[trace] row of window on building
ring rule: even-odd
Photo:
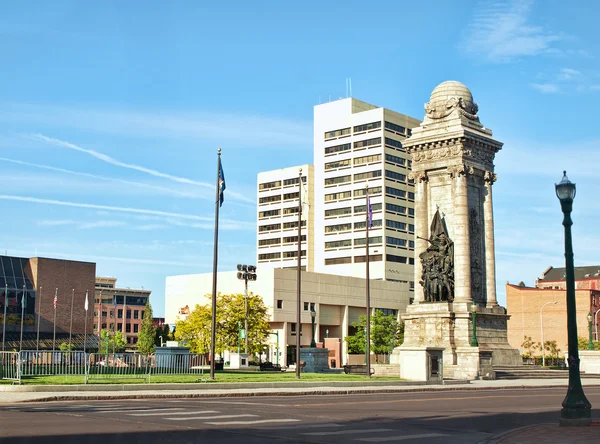
[[[359,256],[350,256],[330,258],[325,258],[325,265],[335,265],[355,263],[366,263],[366,255],[361,255]],[[414,258],[410,257],[401,256],[386,254],[386,261],[391,262],[414,265]],[[379,262],[383,260],[383,254],[369,254],[369,262]]]
[[[325,140],[351,135],[353,130],[354,135],[366,132],[376,130],[381,128],[381,121],[376,121],[370,123],[358,125],[353,127],[349,127],[325,132],[324,137]],[[409,136],[412,134],[410,128],[406,128],[400,125],[395,124],[391,122],[385,121],[384,124],[385,129],[402,135]]]
[[[380,186],[369,188],[370,189],[362,188],[356,189],[352,191],[347,191],[325,194],[324,199],[326,203],[347,199],[359,197],[366,196],[368,191],[369,196],[376,196],[381,194],[383,188]],[[392,187],[386,186],[385,189],[385,194],[389,196],[401,199],[405,199],[414,200],[415,194],[414,192],[410,192]]]
[[[115,323],[102,323],[102,329],[111,331],[122,331],[123,325],[122,323],[116,323],[116,330],[115,329]],[[134,323],[135,324],[125,323],[125,333],[139,333],[140,324]],[[94,324],[94,331],[96,331],[98,324]]]
[[[126,312],[126,319],[132,319],[132,314],[134,319],[143,319],[145,311],[143,310],[132,310],[134,311],[128,309]],[[113,309],[108,311],[102,311],[102,317],[105,318],[109,317],[110,318],[114,318],[115,312]],[[117,319],[123,319],[123,309],[117,309]],[[94,317],[97,318],[99,311],[94,311]]]
[[[281,188],[283,181],[283,187],[290,187],[299,184],[299,179],[297,176],[296,178],[288,179],[282,180],[284,181],[278,180],[259,184],[259,191],[266,191],[272,189]],[[307,182],[307,176],[302,176],[302,182],[305,183]]]

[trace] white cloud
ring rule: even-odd
[[[216,185],[203,182],[196,181],[183,177],[176,176],[158,171],[153,169],[134,164],[130,164],[122,162],[112,157],[94,150],[84,148],[69,142],[45,136],[41,134],[31,136],[35,139],[58,146],[87,154],[97,159],[112,165],[145,173],[157,177],[180,183],[197,186],[214,190]],[[228,190],[226,195],[238,200],[254,203],[254,200],[246,197],[238,193]]]
[[[167,212],[158,210],[140,209],[136,208],[101,205],[86,203],[80,203],[22,196],[6,195],[0,195],[0,200],[16,201],[40,204],[80,208],[105,210],[110,211],[156,216],[166,218],[166,221],[175,224],[184,224],[180,219],[187,220],[210,222],[215,220],[213,218],[188,214]],[[254,223],[225,219],[220,219],[220,228],[231,229],[254,229],[256,228]],[[204,224],[196,224],[185,225],[197,228],[215,228],[211,223]]]
[[[530,86],[535,89],[542,93],[547,94],[559,93],[559,89],[558,85],[550,83],[531,83]]]
[[[461,45],[466,52],[486,59],[491,62],[500,63],[507,62],[523,56],[533,56],[544,53],[557,52],[559,49],[552,47],[554,43],[565,39],[565,37],[545,30],[540,26],[532,25],[529,20],[533,2],[529,0],[511,0],[492,4],[481,3],[475,13],[472,21]]]
[[[567,81],[579,78],[581,77],[581,72],[577,70],[569,68],[563,68],[558,75],[558,78],[561,80]]]
[[[91,109],[87,107],[63,107],[4,102],[0,104],[0,121],[11,123],[26,123],[38,125],[51,125],[101,133],[132,135],[155,138],[166,138],[184,140],[188,142],[201,142],[213,144],[215,151],[218,146],[225,148],[245,147],[258,147],[262,149],[280,149],[282,146],[304,150],[311,149],[313,136],[312,121],[298,121],[252,114],[226,114],[213,111],[191,112],[186,113],[165,111],[155,112],[128,110]]]
[[[0,157],[0,161],[51,171],[98,180],[110,181],[150,190],[160,193],[180,197],[191,198],[214,199],[212,190],[205,192],[195,192],[183,191],[165,187],[140,182],[132,181],[109,177],[88,173],[74,171],[66,169],[60,168],[12,159]],[[123,190],[124,189],[120,187],[119,191],[122,196]]]

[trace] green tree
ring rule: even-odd
[[[155,338],[155,328],[153,324],[153,313],[149,298],[147,298],[146,305],[142,315],[143,318],[140,330],[138,334],[137,349],[140,353],[149,354],[154,352]]]
[[[59,345],[59,350],[64,351],[70,351],[74,349],[74,345],[67,342],[64,342]]]
[[[375,355],[389,353],[397,346],[402,344],[404,339],[404,324],[397,321],[396,316],[392,314],[386,316],[381,310],[376,310],[373,316],[371,316],[371,326],[370,330],[371,340],[371,350]],[[356,329],[355,333],[344,338],[348,346],[348,353],[365,353],[366,349],[365,333],[366,329],[366,316],[360,316],[359,321],[352,324]]]
[[[532,337],[528,336],[524,336],[524,340],[521,346],[523,350],[523,354],[521,355],[525,358],[529,358],[532,357],[534,353],[537,348],[537,343],[532,340]]]
[[[168,324],[165,324],[161,326],[160,325],[156,327],[154,341],[155,346],[161,346],[161,337],[163,346],[169,339],[170,335],[170,330]]]
[[[101,339],[100,348],[99,352],[106,352],[110,353],[115,352],[120,352],[125,348],[126,342],[123,336],[121,331],[113,332],[106,330],[101,330]]]
[[[245,312],[244,294],[228,294],[224,295],[219,293],[217,297],[216,338],[215,349],[216,353],[221,354],[226,350],[237,350],[239,338],[238,321],[244,326]],[[206,305],[197,305],[186,319],[177,323],[173,334],[175,338],[190,347],[193,352],[205,354],[210,352],[211,330],[212,313],[210,303]],[[250,293],[248,297],[248,335],[249,353],[260,353],[267,342],[270,330],[268,320],[268,310],[260,296]],[[209,300],[212,296],[206,295]]]

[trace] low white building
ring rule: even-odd
[[[352,323],[358,321],[360,315],[365,315],[366,299],[366,279],[318,273],[302,272],[301,295],[301,318],[302,328],[301,347],[309,346],[311,338],[311,321],[310,310],[314,307],[316,313],[316,342],[322,342],[326,335],[330,338],[341,338],[341,366],[347,362],[347,348],[343,338],[352,332]],[[271,329],[279,334],[279,345],[275,335],[271,335],[269,355],[271,361],[276,362],[276,348],[280,351],[279,362],[284,366],[295,362],[297,289],[297,271],[292,269],[258,268],[257,273],[257,281],[248,282],[250,292],[261,296],[269,310]],[[207,305],[211,301],[204,296],[212,293],[212,273],[166,277],[165,301],[166,322],[171,325],[186,317],[196,304]],[[371,306],[373,311],[380,309],[387,313],[405,313],[411,294],[408,284],[381,280],[371,280],[370,284]],[[237,272],[218,272],[218,291],[223,294],[244,293],[244,282],[237,279]]]

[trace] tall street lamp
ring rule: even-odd
[[[238,264],[237,267],[238,271],[237,278],[244,281],[245,283],[244,303],[245,305],[244,326],[243,337],[245,340],[245,353],[248,354],[248,281],[256,281],[257,277],[256,270],[256,266],[250,265],[246,265]]]
[[[312,336],[310,346],[312,348],[316,348],[315,335],[315,324],[316,312],[314,308],[315,307],[312,307],[310,312],[312,323]]]
[[[540,317],[541,335],[542,360],[543,359],[542,365],[545,366],[545,344],[544,337],[543,316],[543,310],[546,305],[551,304],[555,304],[558,302],[556,301],[549,301],[542,305],[541,309],[540,310]]]
[[[592,315],[590,311],[587,316],[588,323],[589,337],[588,350],[594,350],[594,348],[592,336]]]
[[[477,338],[476,329],[477,306],[477,305],[475,301],[473,301],[471,306],[472,322],[472,327],[473,325],[472,331],[471,346],[473,347],[477,347],[479,346]]]
[[[566,280],[568,347],[569,379],[568,391],[562,403],[560,425],[591,425],[591,405],[583,391],[580,374],[580,361],[578,351],[578,341],[576,317],[575,283],[571,227],[573,223],[571,218],[572,206],[576,191],[576,185],[569,181],[564,170],[561,182],[555,185],[556,194],[560,202],[563,215],[563,221],[565,241]]]

